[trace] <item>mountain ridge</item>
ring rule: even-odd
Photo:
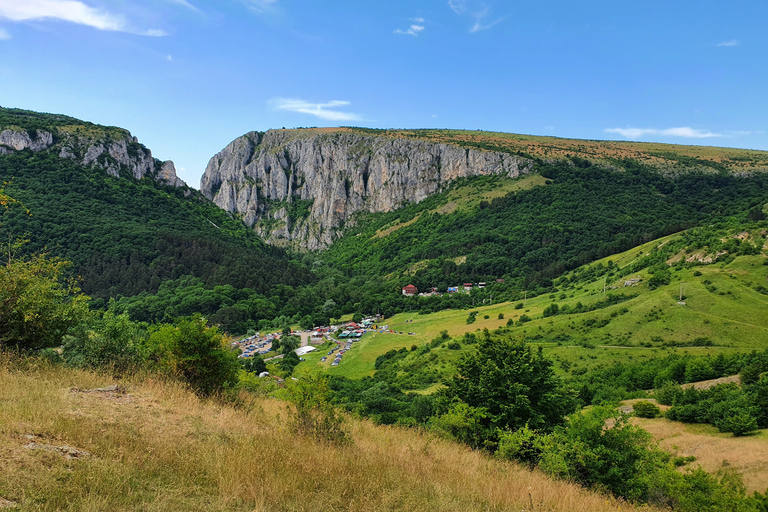
[[[326,248],[340,236],[343,228],[358,211],[389,212],[401,205],[421,201],[457,178],[480,175],[503,175],[513,178],[530,172],[533,163],[528,159],[506,153],[479,150],[425,141],[377,137],[349,130],[271,130],[263,133],[251,132],[238,138],[211,159],[201,179],[200,190],[208,198],[227,211],[237,214],[269,243],[313,250]],[[301,200],[300,208],[290,208]]]
[[[105,127],[82,121],[66,116],[40,113],[18,109],[9,109],[0,107],[0,156],[26,150],[37,152],[52,150],[61,158],[66,158],[84,166],[96,166],[113,176],[118,177],[127,173],[137,179],[148,177],[167,185],[188,188],[186,183],[177,176],[174,163],[170,160],[162,161],[153,157],[151,151],[127,130],[115,127]]]
[[[341,238],[344,229],[356,223],[356,214],[389,212],[405,205],[417,203],[442,190],[458,178],[498,175],[514,178],[539,171],[541,167],[563,162],[578,167],[590,167],[619,172],[643,168],[670,178],[693,173],[748,177],[768,172],[768,152],[751,150],[612,141],[592,141],[461,130],[385,130],[345,127],[341,128],[312,128],[250,132],[236,139],[211,159],[201,179],[200,190],[208,198],[227,211],[238,215],[268,243],[303,250],[324,250]]]

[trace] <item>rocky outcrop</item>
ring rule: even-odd
[[[224,210],[238,214],[269,243],[313,250],[327,247],[340,235],[340,231],[358,211],[383,212],[392,210],[405,203],[419,202],[456,178],[480,175],[502,175],[514,178],[529,171],[532,166],[531,160],[504,153],[478,150],[414,139],[377,137],[350,131],[323,132],[319,130],[273,130],[265,133],[251,132],[235,140],[211,159],[201,180],[200,191]]]
[[[111,129],[108,137],[82,135],[68,131],[55,130],[55,134],[44,130],[27,131],[11,128],[0,131],[0,155],[28,149],[34,152],[49,150],[57,151],[59,157],[73,160],[85,166],[97,166],[114,176],[130,175],[137,179],[146,178],[154,179],[175,187],[186,187],[185,183],[177,177],[173,161],[163,162],[154,158],[149,150],[127,131],[118,129]]]

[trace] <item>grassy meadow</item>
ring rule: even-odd
[[[391,350],[424,346],[445,330],[452,338],[460,340],[463,335],[485,329],[505,329],[510,319],[516,324],[509,328],[512,335],[543,347],[546,355],[554,360],[559,372],[581,372],[618,361],[640,360],[675,353],[697,355],[727,354],[768,348],[768,296],[755,289],[768,283],[768,258],[762,254],[735,257],[732,261],[685,267],[670,267],[670,283],[651,290],[647,284],[651,276],[648,268],[626,275],[577,280],[577,270],[566,275],[573,278],[569,284],[559,286],[556,292],[513,303],[483,304],[468,310],[447,310],[425,315],[415,312],[398,314],[379,323],[404,334],[368,333],[347,352],[338,367],[330,367],[331,358],[325,364],[318,361],[330,348],[308,355],[307,362],[297,367],[300,372],[323,370],[353,378],[372,375],[377,357]],[[671,235],[593,263],[590,267],[612,263],[617,267],[627,267],[652,251],[677,239],[681,235]],[[574,309],[579,303],[587,307],[604,299],[609,294],[637,295],[623,302],[587,312],[543,317],[544,310],[554,304]],[[466,350],[473,350],[471,345],[462,344],[461,350],[451,350],[442,345],[437,350],[439,358],[435,363],[446,375],[451,373],[452,363]],[[466,323],[470,312],[477,312],[474,323]],[[532,320],[517,325],[523,314]],[[625,282],[638,279],[634,285],[624,286]],[[680,292],[684,291],[684,301],[680,301]]]
[[[199,398],[178,384],[148,377],[117,381],[102,374],[52,366],[39,360],[19,360],[0,353],[0,504],[15,503],[18,510],[275,511],[523,511],[541,510],[579,512],[633,510],[632,506],[565,482],[549,480],[542,474],[415,430],[381,426],[348,417],[349,443],[341,445],[322,443],[295,434],[288,425],[286,403],[273,399],[248,397],[237,407]],[[92,391],[114,384],[120,387],[112,391]]]

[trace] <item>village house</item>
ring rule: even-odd
[[[413,296],[417,294],[418,292],[418,288],[411,284],[409,284],[402,289],[402,294],[406,296]]]

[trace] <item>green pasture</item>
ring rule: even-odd
[[[756,290],[759,285],[768,286],[766,256],[761,254],[737,257],[729,263],[671,267],[671,282],[651,291],[647,284],[650,276],[647,269],[620,277],[616,274],[560,287],[556,292],[526,299],[522,308],[515,309],[520,302],[482,305],[466,310],[448,310],[426,315],[400,313],[380,323],[405,334],[368,333],[349,350],[338,367],[330,368],[330,360],[319,364],[319,359],[328,349],[307,356],[307,366],[354,378],[373,375],[376,358],[390,350],[423,346],[445,331],[455,340],[460,341],[466,332],[503,329],[512,336],[543,347],[547,355],[553,359],[558,372],[581,372],[615,363],[665,356],[671,353],[701,355],[766,349],[768,343],[768,296]],[[590,312],[543,317],[544,310],[553,303],[574,308],[579,302],[586,307],[602,300],[609,294],[637,295],[629,300]],[[678,235],[671,235],[598,262],[606,265],[609,259],[622,268]],[[448,374],[456,359],[469,347],[462,343],[461,350],[448,350],[444,345],[431,351],[432,367]],[[406,368],[409,361],[423,356],[414,353],[402,362]],[[641,279],[636,285],[624,287],[624,283],[634,278]],[[521,326],[517,322],[523,314],[532,319]],[[475,322],[467,324],[469,313],[477,311]],[[516,325],[506,327],[511,318]]]

